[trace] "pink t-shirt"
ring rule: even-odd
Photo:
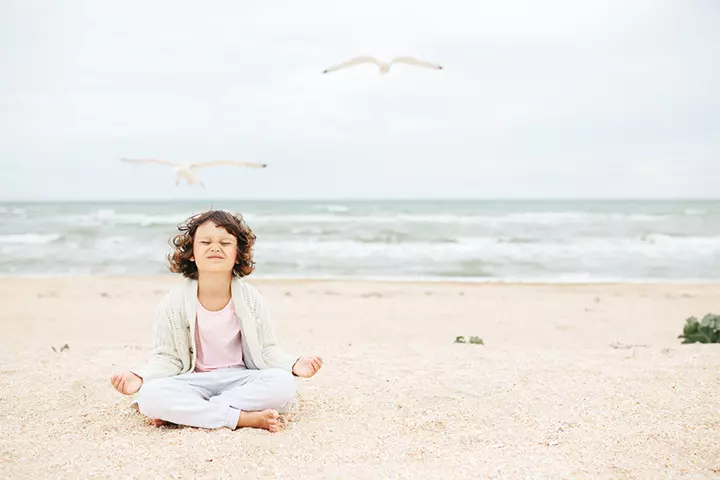
[[[207,372],[222,368],[244,366],[240,327],[231,301],[221,310],[213,312],[206,309],[197,301],[197,310],[195,336],[197,352],[195,372]]]

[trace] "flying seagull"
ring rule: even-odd
[[[330,67],[323,71],[323,74],[330,73],[345,68],[367,63],[375,64],[379,69],[381,75],[384,75],[388,73],[392,65],[400,63],[412,66],[432,69],[437,70],[443,70],[442,66],[410,57],[404,56],[395,57],[389,62],[380,61],[374,57],[370,56],[359,56],[342,63]]]
[[[181,179],[184,178],[188,185],[198,184],[204,188],[205,186],[196,175],[195,171],[198,169],[216,166],[236,166],[252,168],[266,168],[266,164],[259,163],[228,161],[217,161],[201,162],[181,164],[163,160],[151,159],[132,159],[122,158],[121,160],[128,163],[149,164],[158,164],[170,166],[175,170],[176,174],[175,186],[179,185]]]

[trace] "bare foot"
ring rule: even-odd
[[[265,429],[271,432],[278,432],[278,419],[279,415],[276,410],[268,409],[269,410],[257,411],[241,411],[237,426],[240,427],[248,427]]]
[[[159,419],[150,419],[150,423],[155,426],[158,427],[159,427],[168,423],[167,422],[163,420]]]

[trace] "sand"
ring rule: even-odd
[[[180,277],[1,278],[0,292],[0,478],[499,478],[720,478],[720,345],[682,345],[677,338],[687,316],[720,311],[720,285],[647,284],[569,285],[457,284],[250,280],[269,298],[278,337],[288,351],[323,356],[326,365],[316,377],[301,382],[296,405],[284,419],[284,430],[277,433],[246,429],[234,431],[150,426],[109,383],[109,374],[146,361],[151,348],[151,323],[158,301]],[[482,337],[486,345],[453,343],[458,335]]]

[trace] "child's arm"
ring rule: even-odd
[[[255,290],[256,310],[256,320],[261,328],[260,342],[262,349],[262,356],[264,361],[269,367],[282,369],[292,373],[293,366],[300,357],[288,354],[277,345],[277,341],[272,326],[269,308],[264,296]]]

